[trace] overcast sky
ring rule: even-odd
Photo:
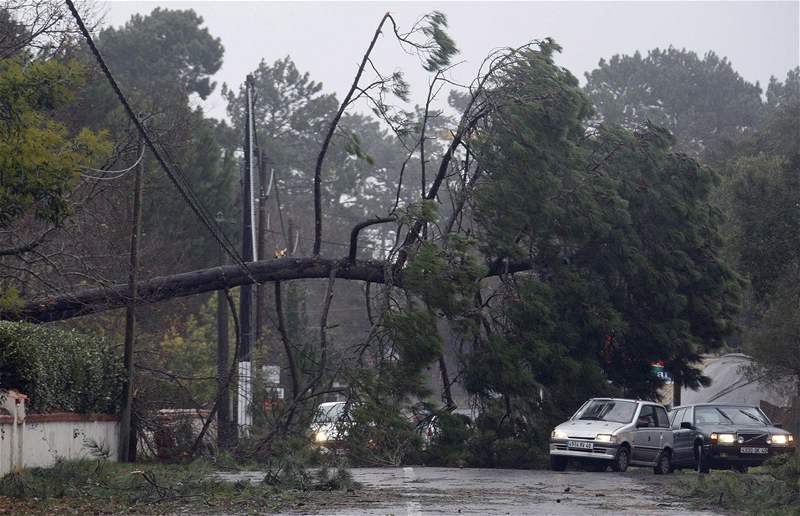
[[[551,37],[564,47],[558,62],[583,80],[583,73],[595,68],[600,58],[671,45],[704,53],[710,50],[728,58],[745,79],[765,86],[771,74],[783,79],[788,69],[800,65],[800,1],[779,2],[455,2],[101,2],[106,24],[120,26],[134,13],[149,13],[156,5],[173,9],[195,9],[203,18],[212,35],[220,37],[225,49],[224,64],[215,77],[219,87],[204,104],[210,116],[225,117],[225,105],[218,92],[223,81],[237,87],[262,58],[270,62],[289,54],[300,70],[309,72],[312,79],[323,82],[326,91],[335,91],[341,99],[350,85],[359,62],[382,15],[389,10],[402,27],[408,27],[422,15],[436,9],[448,15],[451,35],[461,51],[458,61],[464,61],[451,75],[455,81],[466,82],[473,78],[483,58],[494,48],[519,45],[533,39]],[[428,75],[387,36],[380,39],[375,60],[385,71],[404,70],[412,87],[412,102],[424,103]]]

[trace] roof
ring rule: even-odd
[[[696,391],[686,388],[682,389],[682,406],[695,405],[703,403],[760,406],[762,401],[766,401],[773,405],[780,406],[786,406],[790,404],[790,398],[787,394],[786,386],[776,385],[772,382],[761,381],[750,378],[745,374],[746,367],[751,364],[751,357],[741,353],[733,353],[715,357],[708,357],[704,359],[702,373],[713,381],[709,387],[701,388]]]

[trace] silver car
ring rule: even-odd
[[[603,471],[609,466],[615,471],[625,471],[629,465],[652,466],[656,474],[672,473],[673,434],[666,410],[662,405],[649,401],[609,398],[593,398],[584,403],[570,419],[556,427],[551,434],[550,445],[551,469],[558,471],[565,470],[569,461],[581,462],[590,470]]]

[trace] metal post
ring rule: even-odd
[[[252,399],[251,345],[252,341],[252,287],[249,283],[240,288],[240,321],[241,331],[238,357],[239,375],[237,405],[237,422],[240,435],[247,435],[252,421],[251,407]],[[252,102],[252,77],[248,76],[246,80],[246,107],[244,151],[245,159],[243,182],[243,219],[242,254],[245,262],[253,262],[256,258],[254,231],[255,227],[253,204],[253,137]]]
[[[133,419],[134,363],[133,364],[135,337],[135,308],[137,293],[138,271],[138,242],[141,218],[142,177],[144,172],[144,156],[136,168],[134,174],[134,190],[132,224],[130,246],[129,293],[129,301],[126,311],[126,319],[123,361],[126,377],[123,387],[123,402],[120,426],[119,457],[120,462],[132,462],[136,460],[136,432],[132,431]],[[144,146],[144,141],[140,140],[139,153],[141,156]]]

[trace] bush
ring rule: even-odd
[[[770,460],[761,468],[746,474],[742,474],[729,471],[715,471],[707,475],[687,475],[688,479],[680,483],[681,493],[687,493],[703,506],[733,510],[745,513],[770,514],[800,514],[800,456],[796,454],[780,456]]]
[[[0,387],[17,389],[30,397],[26,409],[33,413],[44,413],[56,411],[65,411],[81,413],[117,413],[120,407],[124,372],[121,359],[108,341],[48,326],[0,321]]]
[[[424,454],[425,463],[429,465],[451,467],[468,465],[472,458],[468,452],[467,443],[474,435],[470,420],[466,416],[444,412],[436,416],[435,421],[437,432],[433,438],[431,444]]]
[[[421,439],[415,432],[412,424],[400,411],[398,407],[394,407],[369,400],[363,402],[352,407],[348,418],[341,423],[339,431],[346,435],[345,444],[350,460],[355,464],[373,466],[397,466],[408,461],[408,457],[419,448]]]

